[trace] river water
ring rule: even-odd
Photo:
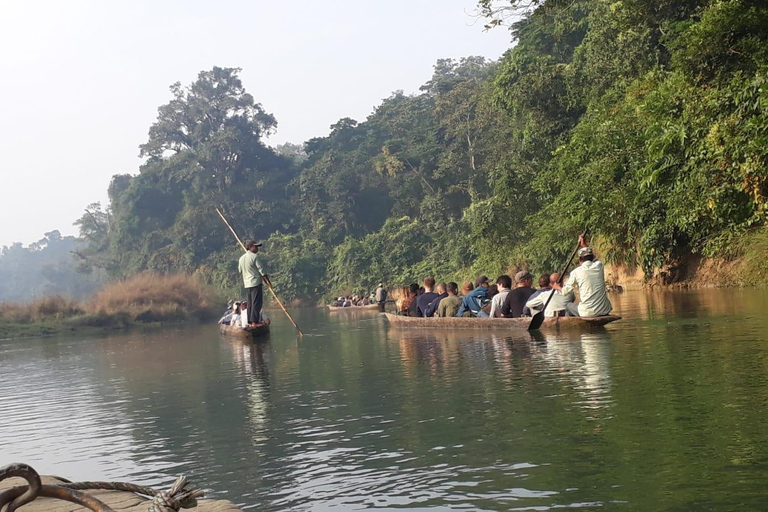
[[[704,290],[680,292],[630,292],[610,297],[624,320],[591,332],[548,332],[534,339],[525,332],[420,332],[392,329],[374,312],[329,312],[318,308],[296,311],[295,317],[307,335],[299,341],[288,322],[276,312],[269,344],[255,345],[220,337],[214,326],[88,338],[74,337],[0,342],[0,464],[25,461],[41,472],[75,479],[114,479],[166,487],[182,472],[214,496],[260,510],[303,510],[384,508],[421,509],[543,510],[566,507],[617,510],[768,510],[768,292],[751,290]]]

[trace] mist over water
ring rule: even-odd
[[[259,346],[222,338],[214,326],[118,335],[98,339],[56,338],[0,342],[0,462],[25,461],[41,472],[75,479],[121,480],[166,487],[182,472],[214,497],[227,498],[249,509],[284,510],[390,508],[495,510],[573,507],[637,510],[767,508],[768,443],[763,427],[768,419],[768,343],[765,318],[768,291],[706,290],[693,292],[627,293],[610,297],[624,320],[599,330],[584,332],[545,332],[533,338],[525,332],[417,331],[392,329],[374,312],[330,312],[320,309],[298,310],[295,317],[307,336],[298,340],[291,325],[276,313],[270,343]]]

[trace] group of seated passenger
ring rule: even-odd
[[[373,298],[373,292],[369,296],[365,296],[361,294],[354,294],[350,296],[342,296],[338,297],[333,301],[331,305],[335,307],[365,306],[374,303]]]
[[[538,289],[533,288],[533,276],[526,270],[517,272],[513,278],[508,275],[500,275],[493,285],[485,275],[478,276],[474,283],[467,281],[463,283],[460,296],[456,282],[436,284],[433,277],[425,277],[422,289],[415,283],[410,285],[398,311],[401,315],[421,317],[453,317],[514,318],[532,316],[546,307],[545,317],[570,316],[592,317],[608,315],[613,308],[607,296],[602,262],[595,260],[593,251],[580,238],[579,265],[570,274],[564,286],[559,273],[543,273],[538,280]],[[578,287],[580,302],[576,304],[574,291]]]
[[[230,300],[227,304],[228,308],[218,322],[221,325],[236,325],[242,328],[248,328],[248,314],[247,309],[248,305],[247,301],[234,301]],[[262,309],[259,316],[260,318],[260,324],[268,324],[269,320],[264,314]]]

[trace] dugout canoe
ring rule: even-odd
[[[371,304],[362,306],[351,306],[345,307],[331,306],[329,305],[327,306],[330,311],[334,311],[363,310],[374,310],[378,309],[379,305],[375,303]]]
[[[247,340],[250,339],[260,339],[265,337],[269,334],[270,330],[269,324],[262,325],[255,328],[249,328],[245,329],[241,327],[237,326],[224,325],[220,324],[220,334],[231,337],[234,337]]]
[[[470,329],[527,329],[532,318],[477,318],[461,317],[439,318],[435,317],[429,318],[401,316],[388,313],[384,313],[391,326],[401,328],[457,329],[465,328]],[[553,328],[580,329],[599,327],[621,319],[617,314],[597,317],[560,317],[546,318],[541,327],[542,329]]]

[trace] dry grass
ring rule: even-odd
[[[79,303],[69,298],[55,296],[39,299],[26,304],[10,303],[0,303],[0,338],[7,337],[52,333],[58,330],[74,330],[80,327],[93,327],[109,329],[122,329],[134,324],[148,324],[178,322],[200,319],[204,320],[216,317],[220,298],[214,290],[192,277],[181,275],[164,276],[148,273],[143,273],[128,279],[110,284],[88,301]]]
[[[126,280],[113,283],[97,293],[89,303],[88,312],[101,316],[126,314],[135,320],[141,322],[172,321],[193,318],[209,318],[218,304],[218,294],[209,287],[203,284],[193,277],[182,275],[161,275],[150,273],[142,273]]]
[[[26,304],[10,303],[0,303],[0,319],[10,322],[16,322],[20,323],[31,322],[52,317],[57,319],[70,318],[84,313],[84,311],[79,303],[72,299],[60,296],[52,296],[36,300]]]

